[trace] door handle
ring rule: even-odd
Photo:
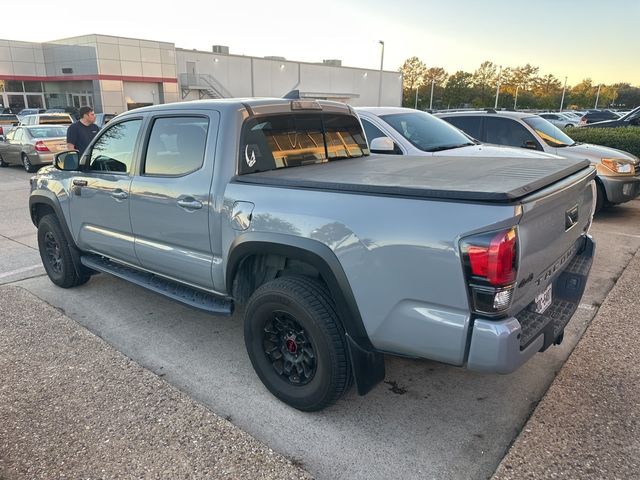
[[[128,198],[128,193],[124,191],[121,190],[117,190],[113,192],[112,191],[111,196],[116,199],[121,200]]]
[[[76,186],[80,187],[87,186],[87,184],[88,184],[86,180],[74,179],[73,180],[73,185]]]
[[[186,199],[178,200],[177,203],[180,207],[187,209],[195,210],[196,209],[201,209],[203,205],[200,201],[190,198],[191,199]]]

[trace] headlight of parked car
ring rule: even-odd
[[[602,158],[601,163],[609,170],[615,174],[620,175],[634,175],[634,165],[627,160],[622,159]]]

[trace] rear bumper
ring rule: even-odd
[[[595,245],[591,237],[585,237],[583,247],[569,263],[566,268],[553,282],[554,301],[544,314],[538,314],[526,308],[513,317],[498,321],[480,318],[474,320],[467,364],[467,369],[484,372],[507,374],[516,370],[536,353],[545,350],[558,339],[580,303],[592,263]]]
[[[640,176],[626,177],[612,177],[598,176],[605,190],[608,201],[615,204],[629,201],[637,197],[640,193]]]

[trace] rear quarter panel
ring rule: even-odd
[[[511,226],[518,221],[516,206],[435,201],[312,190],[293,189],[232,183],[227,186],[224,211],[231,213],[234,201],[247,201],[255,204],[249,231],[284,234],[307,238],[325,244],[334,252],[345,272],[356,300],[368,334],[374,346],[381,350],[409,356],[423,357],[460,365],[464,360],[470,317],[466,285],[459,256],[458,241],[460,237],[477,231]],[[239,232],[224,227],[222,250],[226,252]]]

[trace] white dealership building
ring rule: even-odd
[[[255,57],[230,54],[228,47],[214,45],[210,51],[189,50],[175,47],[173,43],[93,34],[41,43],[0,40],[0,104],[16,112],[24,108],[80,107],[88,104],[100,112],[117,113],[145,105],[209,98],[244,97],[280,97],[292,90],[299,90],[301,97],[330,99],[345,102],[355,106],[376,105],[401,106],[402,98],[402,78],[399,72],[383,71],[379,70],[343,67],[340,60],[325,60],[319,63],[298,62],[279,57]]]

